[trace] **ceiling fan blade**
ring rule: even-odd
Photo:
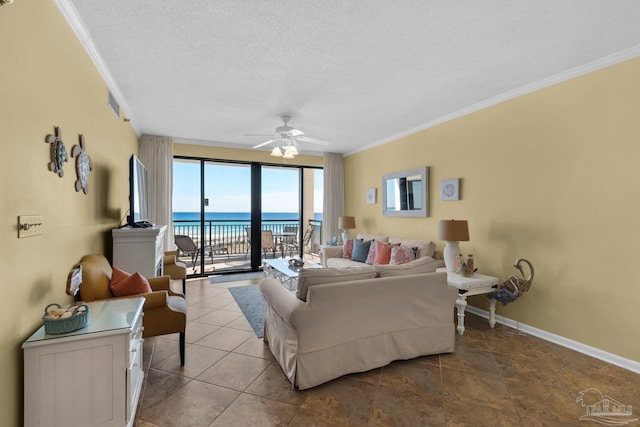
[[[288,131],[288,135],[292,137],[297,137],[303,135],[305,133],[297,129],[293,128]]]
[[[302,136],[298,136],[295,138],[299,141],[307,143],[322,145],[329,145],[329,142],[327,141]]]
[[[277,138],[269,140],[268,140],[262,143],[252,147],[253,149],[260,148],[271,143],[276,141],[280,139],[281,138]]]

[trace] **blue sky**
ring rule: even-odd
[[[250,167],[246,165],[220,164],[205,164],[205,197],[209,199],[209,206],[204,209],[208,212],[250,212]],[[262,207],[264,212],[298,212],[298,170],[293,168],[263,168],[263,192]],[[173,210],[177,212],[198,212],[200,208],[200,179],[199,162],[179,161],[174,161],[174,167]],[[321,170],[315,170],[314,177],[314,212],[322,212],[322,193],[323,183]]]

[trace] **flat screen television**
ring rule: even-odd
[[[129,200],[130,204],[127,224],[132,227],[141,227],[145,228],[154,226],[149,222],[148,197],[148,191],[147,170],[141,161],[133,154],[130,159],[129,168],[129,182],[130,186],[129,190]]]

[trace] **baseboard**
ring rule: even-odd
[[[514,328],[518,327],[521,331],[553,343],[579,352],[603,361],[620,367],[636,373],[640,374],[640,362],[625,358],[619,356],[581,343],[528,325],[520,322],[518,324],[515,320],[496,315],[496,322]],[[485,318],[489,319],[489,312],[472,306],[467,306],[465,310]]]

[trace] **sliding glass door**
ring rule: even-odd
[[[322,196],[322,170],[318,169],[243,162],[222,161],[176,157],[174,163],[173,220],[177,247],[181,261],[187,263],[189,275],[206,275],[231,272],[260,270],[265,258],[282,257],[312,256],[315,247],[313,239],[305,238],[309,230],[318,231],[321,226]]]
[[[301,206],[300,169],[288,168],[273,166],[262,166],[261,171],[261,204],[262,208],[261,221],[262,246],[264,258],[288,257],[299,256],[299,238],[301,223]]]

